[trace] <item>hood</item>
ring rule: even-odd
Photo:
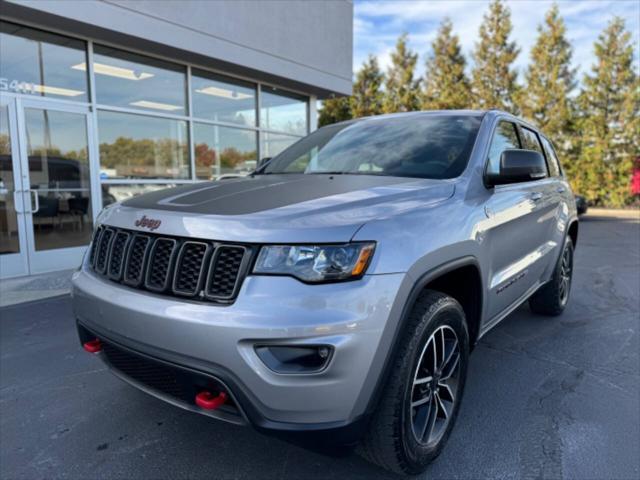
[[[142,195],[126,201],[107,211],[100,221],[124,228],[143,230],[152,224],[155,233],[181,235],[227,241],[266,243],[301,242],[347,242],[365,222],[375,219],[380,219],[439,202],[452,196],[455,189],[454,182],[447,180],[434,180],[368,175],[320,175],[286,174],[282,175],[265,175],[186,185]],[[144,215],[150,222],[137,222]]]

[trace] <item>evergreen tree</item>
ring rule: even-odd
[[[333,97],[323,101],[322,107],[319,112],[318,123],[319,127],[335,123],[353,118],[352,115],[350,101],[350,97]]]
[[[351,109],[354,118],[375,115],[382,112],[383,95],[381,88],[384,78],[384,76],[380,70],[376,57],[370,54],[368,58],[363,64],[357,75],[353,88],[353,94],[351,98]]]
[[[388,70],[387,75],[383,105],[383,111],[386,113],[403,112],[417,110],[419,107],[419,89],[420,79],[414,79],[415,73],[415,69],[418,56],[409,49],[407,43],[407,34],[405,33],[398,38],[395,51],[391,55],[391,60],[392,64]]]
[[[424,82],[425,87],[423,92],[422,109],[456,109],[471,108],[471,97],[469,81],[465,73],[466,61],[462,53],[458,35],[452,34],[452,22],[446,17],[441,24],[436,38],[431,45],[433,50],[426,63],[426,76]]]
[[[569,160],[567,156],[571,147],[571,134],[573,127],[574,112],[570,95],[575,86],[575,69],[570,68],[572,49],[566,37],[566,30],[564,22],[559,14],[558,7],[555,3],[546,14],[544,24],[538,26],[538,38],[531,52],[531,61],[525,75],[526,89],[521,92],[518,103],[523,116],[543,130],[552,140],[564,159]]]
[[[480,40],[476,45],[474,56],[475,63],[472,73],[472,82],[471,86],[474,99],[474,107],[481,109],[500,109],[515,112],[514,97],[517,90],[516,78],[518,74],[512,69],[512,65],[518,54],[519,50],[514,42],[508,41],[512,28],[509,8],[505,6],[502,0],[494,0],[490,5],[488,14],[484,15],[479,31]]]
[[[595,205],[622,206],[631,200],[630,184],[634,158],[640,151],[640,140],[638,134],[640,130],[639,101],[640,84],[633,65],[634,45],[621,17],[614,17],[594,45],[596,60],[589,74],[585,75],[579,101],[580,108],[581,152],[577,161],[566,166],[576,192],[584,194]]]

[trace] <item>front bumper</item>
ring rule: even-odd
[[[371,275],[354,282],[320,285],[306,285],[292,278],[249,276],[244,282],[235,304],[228,306],[219,306],[166,297],[121,286],[83,269],[73,275],[73,299],[75,314],[80,326],[131,350],[174,365],[215,377],[225,384],[234,397],[248,423],[260,429],[279,430],[329,430],[351,425],[364,415],[367,402],[362,401],[363,392],[370,392],[379,375],[376,359],[386,356],[384,334],[405,274]],[[254,345],[266,343],[301,344],[326,344],[334,346],[334,353],[327,368],[316,374],[277,374],[266,367],[254,352]]]

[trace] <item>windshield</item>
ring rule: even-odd
[[[267,174],[299,173],[308,174],[330,173],[335,174],[359,174],[440,179],[453,178],[460,175],[467,164],[481,120],[481,116],[461,115],[425,115],[371,118],[366,120],[323,127],[293,145],[275,157],[258,173]]]

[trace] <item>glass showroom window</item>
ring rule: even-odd
[[[104,46],[94,45],[93,64],[97,102],[100,104],[127,108],[148,110],[157,113],[183,115],[187,114],[186,103],[186,71],[185,67]],[[85,62],[72,67],[83,71],[87,68]]]
[[[217,122],[231,123],[255,127],[257,110],[256,97],[256,86],[247,82],[242,82],[218,75],[194,69],[193,68],[191,78],[193,116]]]
[[[98,124],[100,163],[100,176],[102,180],[114,179],[190,179],[190,169],[187,127],[186,121],[125,113],[119,113],[101,110],[98,114]]]
[[[307,115],[307,109],[308,99],[290,93],[286,93],[279,89],[262,85],[261,92],[260,125],[262,129],[273,130],[300,135],[306,135],[308,132]]]
[[[74,69],[75,65],[84,64],[86,60],[85,42],[5,22],[0,22],[0,91],[75,101],[87,102],[89,98],[86,72]]]
[[[216,179],[223,175],[245,175],[256,169],[257,143],[257,135],[255,131],[198,123],[194,123],[194,133],[196,173],[196,177],[201,180],[209,180]]]
[[[270,158],[275,156],[294,143],[301,139],[299,137],[280,134],[276,134],[268,132],[262,133],[261,150],[261,158]]]

